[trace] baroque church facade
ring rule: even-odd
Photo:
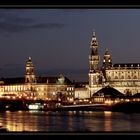
[[[110,54],[108,49],[105,49],[105,52],[102,60],[101,58],[98,51],[98,42],[94,31],[93,34],[90,46],[89,65],[89,74],[88,72],[89,80],[89,85],[88,89],[90,97],[102,88],[108,86],[112,87],[116,89],[122,93],[126,95],[133,95],[137,93],[140,93],[140,63],[121,63],[113,64],[111,54]],[[99,64],[101,61],[103,65],[99,66]]]

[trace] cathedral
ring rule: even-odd
[[[89,65],[89,74],[88,72],[89,80],[89,85],[88,89],[90,97],[92,97],[92,95],[104,87],[110,86],[117,90],[126,95],[133,95],[140,92],[140,63],[121,63],[113,64],[111,54],[110,54],[108,49],[106,47],[104,55],[102,59],[101,58],[98,51],[98,42],[94,31],[93,33],[90,45]],[[100,62],[102,63],[101,66],[99,66]]]

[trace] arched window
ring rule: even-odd
[[[137,76],[136,75],[132,78],[137,79]]]
[[[115,76],[115,79],[118,79],[118,76]]]
[[[108,80],[112,79],[110,78],[112,77],[108,76]]]
[[[124,79],[124,76],[121,76],[121,79]]]
[[[129,77],[128,75],[128,79],[131,79],[130,75]]]

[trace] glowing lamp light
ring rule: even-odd
[[[70,100],[72,103],[73,99],[74,98],[69,98],[69,102]]]
[[[16,99],[16,97],[11,97],[14,99]]]
[[[32,110],[38,110],[40,108],[39,105],[35,104],[36,105],[29,105],[28,108]]]

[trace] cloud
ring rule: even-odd
[[[36,20],[38,19],[24,17],[20,15],[20,16],[16,13],[10,13],[8,10],[8,12],[4,10],[2,11],[0,11],[0,29],[1,33],[3,30],[3,32],[12,33],[21,32],[33,29],[45,29],[43,28],[50,29],[62,28],[66,25],[62,23],[52,23],[54,22],[50,23],[48,22],[42,23],[41,21],[41,23]]]

